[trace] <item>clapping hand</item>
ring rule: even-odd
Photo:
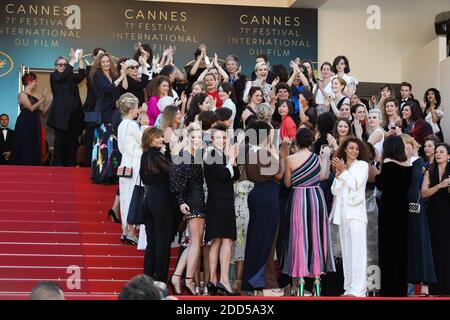
[[[147,114],[145,113],[141,113],[140,120],[140,125],[143,126],[148,126],[149,124],[149,119]]]
[[[217,53],[214,53],[214,57],[213,62],[215,67],[218,67],[218,57]]]
[[[330,134],[327,134],[327,139],[328,143],[333,149],[334,150],[336,151],[338,146],[337,143],[337,141],[335,137]]]
[[[152,60],[152,65],[157,65],[159,63],[160,59],[159,53],[158,55],[154,56]]]
[[[172,46],[169,46],[169,48],[165,49],[163,53],[163,56],[168,57],[166,56],[173,55],[173,51],[174,53]]]
[[[145,67],[147,62],[146,55],[140,55],[138,59],[139,60],[139,64],[143,67]]]
[[[289,148],[292,142],[290,138],[286,137],[284,138],[283,139],[282,144],[280,150],[280,158],[282,159],[286,159],[289,153]]]
[[[199,47],[200,50],[202,55],[205,56],[206,54],[207,46],[205,44],[201,44]]]
[[[359,119],[355,119],[354,124],[356,138],[357,136],[360,140],[362,138],[363,130],[362,125]]]
[[[272,87],[274,87],[280,82],[280,78],[277,76],[272,82]]]
[[[344,161],[335,157],[335,158],[332,159],[332,166],[335,170],[338,177],[346,170],[346,166]]]
[[[239,79],[240,75],[242,71],[242,67],[240,64],[239,67],[235,74],[235,78],[238,79]]]
[[[377,97],[374,95],[372,95],[371,100],[374,105],[378,104],[377,103]]]
[[[184,91],[182,91],[181,95],[181,99],[180,101],[184,104],[186,104],[188,98],[186,92]]]
[[[326,159],[328,161],[330,159],[332,151],[330,147],[326,145],[322,145],[320,151],[320,158],[322,159]]]
[[[289,66],[294,70],[297,65],[296,62],[295,62],[291,60],[289,63]]]
[[[70,55],[69,53],[70,57],[70,60],[74,60],[76,59],[75,50],[72,48],[70,48]]]

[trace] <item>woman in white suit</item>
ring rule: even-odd
[[[118,128],[118,148],[122,155],[120,167],[132,168],[132,174],[131,178],[123,177],[119,177],[120,201],[120,208],[122,224],[122,233],[121,240],[137,246],[138,240],[136,237],[134,226],[127,224],[127,218],[132,195],[135,186],[138,182],[140,165],[140,161],[142,153],[141,144],[142,133],[146,128],[148,124],[148,118],[141,116],[141,129],[135,120],[139,113],[139,101],[137,97],[130,93],[125,93],[116,102],[117,106],[121,112],[123,119]]]
[[[360,140],[354,137],[349,137],[341,145],[332,161],[332,166],[336,172],[336,176],[331,188],[334,198],[332,213],[333,223],[339,226],[340,240],[342,253],[344,274],[344,296],[351,296],[362,297],[366,296],[367,241],[367,215],[365,199],[365,194],[366,184],[368,177],[368,171],[369,151],[367,146]]]

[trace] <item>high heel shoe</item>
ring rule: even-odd
[[[304,291],[305,284],[305,280],[302,278],[301,277],[299,281],[297,295],[300,296],[304,296],[305,294],[305,289]]]
[[[138,238],[137,240],[136,236],[126,235],[126,240],[128,244],[136,246],[138,245]]]
[[[216,296],[217,294],[217,288],[215,284],[211,281],[208,281],[207,288],[206,286],[209,295],[212,296]]]
[[[121,235],[120,239],[122,243],[123,244],[127,244],[127,242],[126,235],[122,234]]]
[[[218,282],[217,287],[216,285],[218,295],[227,296],[236,296],[239,295],[233,292],[229,291],[228,290],[221,282]]]
[[[320,279],[316,279],[314,283],[314,290],[313,295],[319,297],[321,296],[321,286]]]
[[[186,281],[183,285],[183,289],[186,294],[187,295],[191,295],[195,296],[196,294],[194,290],[188,285],[187,286]],[[194,278],[192,277],[185,277],[185,280],[191,280]]]
[[[175,286],[171,278],[169,285],[170,290],[171,288],[172,294],[178,295],[182,295],[182,292],[180,288],[180,291],[177,291]],[[182,279],[183,277],[174,273],[172,276],[172,278],[174,277],[177,277]],[[181,287],[181,282],[180,285]]]
[[[111,219],[112,219],[114,223],[121,223],[121,221],[116,215],[115,211],[113,209],[109,209],[108,214],[108,218],[111,217]]]

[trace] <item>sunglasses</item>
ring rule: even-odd
[[[130,66],[126,69],[134,69],[132,70],[139,68],[136,66]]]
[[[57,63],[56,66],[61,67],[63,67],[67,65],[67,63]]]

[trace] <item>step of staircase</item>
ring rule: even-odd
[[[103,299],[107,300],[116,299],[118,294],[130,278],[143,273],[144,250],[137,250],[136,246],[125,245],[120,242],[121,225],[112,222],[107,213],[113,203],[119,185],[96,185],[91,183],[88,168],[37,167],[21,166],[0,166],[0,213],[0,299],[28,299],[29,292],[41,280],[55,281],[61,286],[67,299]],[[173,248],[169,273],[173,272],[177,262],[178,248]]]

